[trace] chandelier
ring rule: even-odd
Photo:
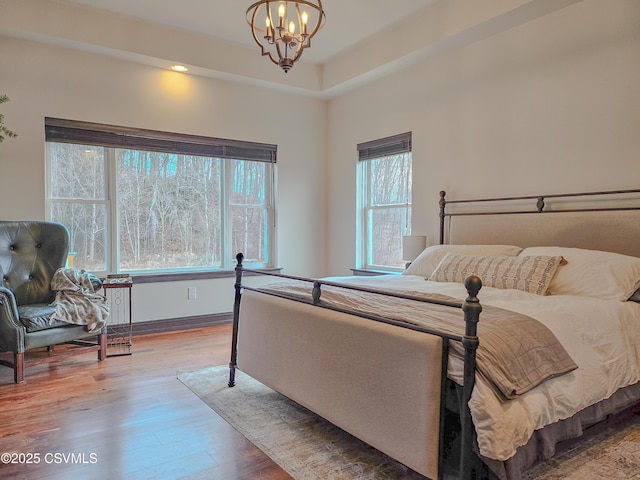
[[[287,73],[300,57],[304,49],[309,47],[311,39],[324,24],[326,19],[321,0],[309,1],[305,0],[287,1],[260,0],[249,7],[246,13],[246,19],[251,28],[253,36],[257,44],[261,47],[262,55],[268,55],[272,62],[280,66]]]

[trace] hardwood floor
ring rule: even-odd
[[[231,427],[176,378],[176,371],[196,369],[228,363],[231,328],[228,324],[185,331],[134,337],[134,355],[108,358],[101,362],[91,353],[25,369],[26,384],[14,385],[12,369],[0,366],[0,453],[13,453],[13,460],[32,463],[0,463],[0,477],[15,479],[131,479],[208,479],[254,479],[277,480],[292,478]]]

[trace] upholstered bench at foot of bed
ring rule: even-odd
[[[441,338],[299,303],[288,305],[286,300],[247,291],[243,295],[238,342],[238,368],[268,386],[288,397],[407,466],[430,478],[438,478],[438,470],[442,344]]]

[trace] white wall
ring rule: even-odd
[[[278,144],[277,180],[278,184],[278,265],[286,268],[287,273],[309,276],[324,274],[325,237],[317,232],[325,232],[325,145],[326,105],[323,101],[227,81],[181,74],[108,57],[0,35],[0,92],[8,95],[12,100],[1,106],[8,126],[20,136],[0,144],[0,170],[2,177],[0,192],[0,219],[45,219],[45,204],[44,116],[54,117],[216,137]],[[223,280],[139,285],[134,288],[134,319],[139,321],[232,311],[233,279]],[[187,286],[198,286],[197,300],[187,300]]]
[[[103,56],[0,35],[0,91],[13,99],[1,107],[9,127],[21,135],[0,145],[0,165],[3,181],[0,190],[0,219],[45,218],[43,117],[48,116],[278,144],[278,262],[287,273],[311,276],[348,274],[355,263],[355,180],[357,143],[406,131],[413,131],[414,173],[414,234],[428,234],[431,242],[438,242],[438,192],[444,188],[453,197],[551,193],[639,187],[640,183],[639,151],[640,101],[637,85],[640,74],[640,0],[585,0],[459,49],[423,61],[407,69],[326,101],[228,81],[174,73]],[[134,316],[138,321],[231,311],[232,279],[225,280],[136,286],[134,290]],[[187,301],[187,286],[198,287],[198,299]]]
[[[414,188],[413,233],[428,234],[430,243],[438,243],[438,192],[445,189],[451,198],[470,198],[506,195],[575,192],[640,187],[640,96],[637,84],[640,77],[640,2],[636,0],[586,0],[453,52],[429,60],[330,101],[328,115],[328,179],[332,193],[328,198],[328,273],[347,274],[355,262],[355,201],[356,143],[407,131],[413,131]]]

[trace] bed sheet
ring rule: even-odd
[[[552,331],[579,367],[573,372],[551,379],[513,400],[503,400],[479,375],[469,404],[478,439],[479,450],[482,455],[497,460],[507,460],[515,454],[517,449],[528,441],[534,431],[562,419],[570,417],[579,411],[609,397],[617,390],[640,381],[640,304],[565,295],[542,296],[515,290],[503,290],[484,286],[478,295],[481,305],[492,305],[527,315],[541,322]],[[399,291],[419,291],[446,295],[463,301],[467,295],[463,284],[431,282],[415,275],[384,275],[367,277],[332,277],[325,280]],[[461,363],[452,360],[449,373],[455,381],[461,378]]]

